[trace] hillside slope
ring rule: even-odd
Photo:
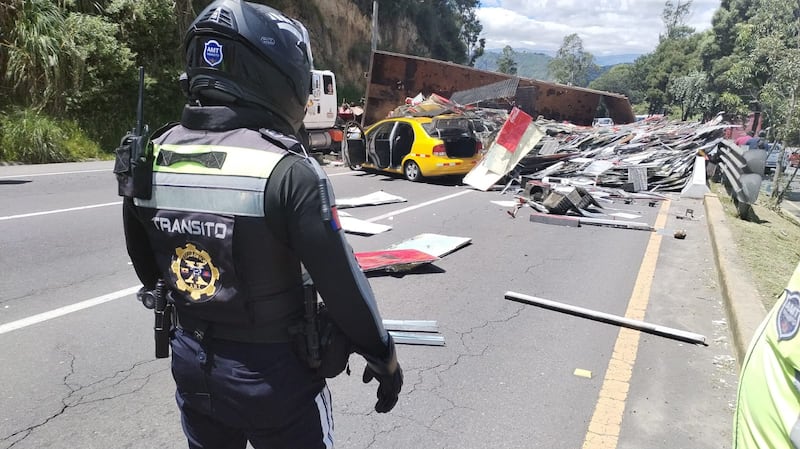
[[[306,0],[302,1],[287,1],[275,6],[283,9],[286,13],[303,21],[309,31],[316,68],[332,70],[336,73],[341,97],[342,92],[363,92],[366,86],[365,75],[369,69],[372,33],[371,15],[364,14],[354,0]],[[394,18],[388,23],[382,23],[379,33],[378,49],[407,54],[425,56],[431,52],[420,42],[416,26],[405,17]]]

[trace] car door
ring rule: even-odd
[[[367,135],[367,153],[370,160],[379,168],[385,169],[391,166],[391,139],[392,131],[395,126],[395,122],[389,122],[380,124],[370,131]]]
[[[407,123],[398,122],[391,135],[392,142],[391,149],[391,166],[397,169],[401,165],[403,158],[410,153],[414,142],[414,131],[411,125]]]

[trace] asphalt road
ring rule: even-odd
[[[677,198],[650,206],[647,201],[617,202],[605,206],[637,214],[660,230],[653,232],[594,226],[566,227],[529,222],[530,209],[523,209],[512,219],[506,206],[491,203],[513,199],[496,191],[482,192],[448,181],[421,184],[327,166],[338,198],[348,198],[383,190],[409,200],[403,203],[346,209],[352,216],[392,226],[390,231],[372,236],[347,235],[355,251],[379,250],[424,232],[471,238],[471,243],[428,267],[404,274],[374,274],[369,276],[384,318],[438,320],[446,347],[401,346],[398,351],[406,383],[397,407],[388,415],[373,412],[375,385],[361,384],[362,359],[351,358],[352,375],[332,379],[337,448],[542,448],[653,449],[730,447],[732,405],[735,398],[736,370],[701,201]],[[185,448],[168,361],[153,358],[152,316],[131,295],[139,286],[124,249],[119,198],[109,162],[0,167],[0,448]],[[706,347],[503,299],[511,291],[704,335]],[[678,229],[686,231],[686,240],[672,237]]]

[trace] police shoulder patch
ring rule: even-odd
[[[776,316],[776,320],[778,337],[778,341],[789,340],[795,337],[800,327],[800,292],[787,290],[784,291],[785,298],[778,311]]]

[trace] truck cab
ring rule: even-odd
[[[337,151],[342,138],[342,131],[337,127],[338,109],[335,74],[331,71],[327,70],[312,70],[312,77],[309,96],[304,124],[308,134],[311,151],[324,152]]]

